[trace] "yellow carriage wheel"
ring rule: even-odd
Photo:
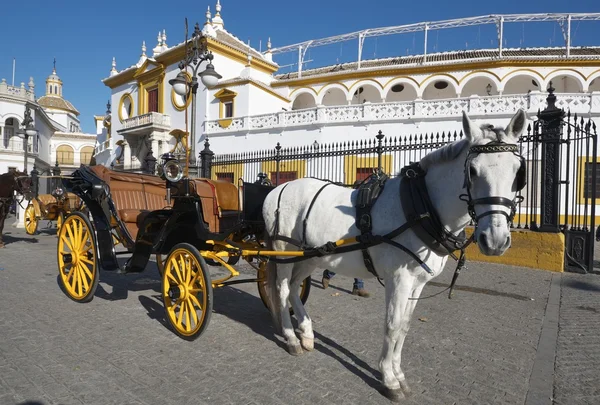
[[[29,203],[25,210],[24,221],[25,229],[27,234],[32,235],[36,233],[38,225],[38,219],[37,219],[35,207],[33,203]]]
[[[267,294],[266,271],[267,262],[261,259],[257,273],[257,279],[259,280],[257,283],[260,298],[267,309],[269,309]],[[305,304],[307,301],[310,293],[311,283],[311,276],[309,276],[301,283],[299,292],[302,303]],[[293,314],[293,311],[290,305],[290,313]]]
[[[93,299],[99,280],[99,276],[95,243],[95,236],[88,218],[80,212],[72,212],[64,221],[58,233],[58,247],[57,257],[61,284],[68,297],[78,302],[88,302]]]
[[[173,247],[166,259],[162,279],[162,294],[167,320],[176,334],[186,340],[193,340],[199,337],[204,331],[209,323],[212,311],[213,291],[207,264],[195,247],[187,243],[180,243]]]
[[[59,212],[58,216],[57,216],[56,220],[57,236],[59,235],[61,226],[64,222],[64,218],[65,216],[63,212]]]

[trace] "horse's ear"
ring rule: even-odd
[[[463,126],[463,130],[465,135],[468,140],[472,143],[481,135],[480,133],[480,129],[475,125],[473,123],[469,118],[464,110],[463,111],[462,122]]]
[[[505,133],[509,136],[517,140],[521,135],[525,127],[526,123],[526,115],[523,109],[519,109],[513,117],[506,128]]]

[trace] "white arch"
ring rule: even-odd
[[[366,87],[372,87],[379,95],[379,99],[372,102],[379,103],[384,99],[384,94],[382,93],[382,89],[381,85],[377,82],[372,80],[360,80],[352,85],[349,90],[348,94],[351,101],[355,92],[361,87],[365,88]]]
[[[587,92],[589,86],[586,80],[580,75],[573,71],[569,70],[560,70],[550,73],[545,79],[543,89],[547,89],[550,81],[555,80],[557,76],[564,76],[572,78],[579,84],[580,88],[579,90],[583,92]]]
[[[323,103],[323,99],[327,93],[328,90],[333,89],[338,89],[342,91],[345,97],[345,101],[346,99],[347,103],[350,99],[348,92],[348,89],[344,86],[338,83],[330,83],[332,84],[328,84],[320,89],[318,93],[317,104],[318,105],[322,105]]]
[[[523,76],[528,77],[533,80],[540,86],[536,88],[536,91],[544,91],[545,89],[544,84],[544,80],[541,76],[537,74],[532,71],[526,70],[518,70],[508,74],[502,78],[501,83],[501,87],[499,90],[500,92],[504,92],[507,83],[512,79],[519,76]],[[522,92],[526,94],[526,91]]]
[[[312,89],[308,88],[307,88],[303,88],[296,90],[293,94],[293,98],[290,103],[290,107],[291,109],[295,102],[298,97],[304,94],[307,94],[311,96],[315,103],[316,106],[318,97],[317,93]]]
[[[467,97],[471,95],[467,94],[462,94],[464,89],[469,82],[478,78],[484,78],[490,81],[498,92],[500,90],[501,84],[500,80],[494,75],[488,72],[476,72],[463,78],[463,81],[459,83],[458,92],[462,97]]]
[[[3,126],[7,118],[14,118],[18,121],[19,125],[23,120],[23,117],[18,115],[18,114],[10,112],[9,112],[4,115],[0,115],[0,124]]]
[[[600,71],[598,71],[590,76],[586,82],[586,87],[588,92],[596,91],[600,91]]]
[[[385,98],[391,89],[391,88],[398,84],[408,85],[414,90],[417,95],[419,94],[419,87],[417,83],[416,83],[412,80],[408,78],[403,77],[401,78],[397,78],[393,79],[384,86],[382,90],[382,94],[383,94]]]
[[[423,98],[424,92],[429,86],[431,84],[437,81],[444,81],[448,82],[450,87],[451,85],[454,90],[454,95],[455,97],[459,95],[458,88],[458,84],[456,80],[453,76],[442,74],[438,74],[428,78],[424,81],[423,81],[419,87],[417,95],[418,95],[418,98]]]

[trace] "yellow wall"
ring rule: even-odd
[[[518,266],[558,272],[564,272],[565,244],[565,238],[563,233],[548,233],[514,229],[511,231],[512,241],[512,245],[503,256],[487,256],[481,253],[478,246],[473,243],[466,249],[467,261],[476,261],[487,262]],[[472,234],[474,228],[470,227],[466,229],[467,237]]]

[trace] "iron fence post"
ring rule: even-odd
[[[547,107],[538,115],[542,123],[542,131],[541,138],[542,146],[541,169],[542,173],[541,192],[541,214],[539,231],[544,232],[552,232],[556,233],[560,232],[559,219],[560,154],[560,142],[562,134],[562,120],[565,115],[565,111],[556,107],[556,96],[551,81],[548,88]]]
[[[275,148],[276,150],[275,158],[276,166],[276,186],[280,185],[279,184],[280,176],[280,168],[281,154],[281,150],[282,148],[279,142],[278,142]]]
[[[590,230],[590,237],[589,239],[591,247],[588,249],[590,270],[592,270],[594,265],[594,252],[595,226],[596,226],[595,222],[596,188],[597,174],[596,170],[597,160],[597,135],[596,126],[595,122],[591,126],[589,132],[592,138],[592,173],[591,196]]]
[[[378,168],[381,172],[382,170],[382,158],[383,150],[382,141],[385,136],[382,132],[383,131],[379,130],[377,136],[376,134],[377,142],[377,147],[376,149],[378,157]]]
[[[39,182],[39,172],[37,169],[35,163],[31,172],[32,184],[34,198],[38,198]]]
[[[200,152],[201,168],[201,177],[209,179],[211,178],[212,170],[212,161],[214,156],[214,152],[210,148],[209,140],[207,136],[204,143],[204,149]]]
[[[58,162],[57,160],[54,167],[52,170],[52,175],[57,177],[60,176],[61,172]],[[61,185],[61,181],[60,178],[54,178],[53,185],[53,189],[57,188]]]

